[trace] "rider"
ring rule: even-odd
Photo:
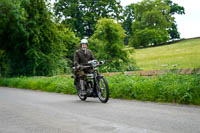
[[[87,61],[94,60],[95,58],[91,50],[88,49],[88,40],[86,39],[82,39],[80,43],[80,49],[75,52],[74,57],[74,66],[77,68],[79,68],[81,65],[86,64],[89,62]],[[81,90],[81,95],[86,95],[86,92],[83,79],[81,79],[81,75],[85,74],[83,73],[85,72],[81,71],[76,70],[75,73],[75,82],[80,82],[81,88],[82,92]]]

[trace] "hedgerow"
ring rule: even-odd
[[[123,74],[111,76],[105,76],[108,81],[110,89],[110,98],[129,99],[135,99],[144,101],[167,102],[173,103],[190,104],[200,105],[200,75],[179,75],[170,73],[172,74],[158,75],[160,76],[155,77],[129,76]],[[20,88],[52,92],[68,94],[76,94],[76,90],[74,86],[74,80],[69,77],[59,76],[53,77],[26,77],[4,78],[0,78],[0,86],[4,86]]]

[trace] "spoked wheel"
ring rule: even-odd
[[[87,96],[85,96],[81,95],[81,88],[79,83],[77,83],[76,86],[77,91],[79,98],[83,101],[85,101],[87,98]]]
[[[105,78],[103,77],[99,77],[98,80],[97,90],[97,94],[99,99],[102,103],[106,103],[108,101],[109,97],[109,89],[108,84]]]

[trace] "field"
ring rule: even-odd
[[[131,55],[132,57],[136,59],[136,63],[141,70],[159,70],[163,69],[186,68],[200,68],[200,38],[196,39],[188,40],[184,40],[173,44],[160,46],[158,47],[154,47],[142,49],[136,49],[134,54]]]

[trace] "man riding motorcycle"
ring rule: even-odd
[[[74,55],[74,66],[77,68],[74,73],[75,75],[75,85],[76,83],[76,82],[80,82],[81,88],[82,92],[81,90],[81,95],[86,95],[86,89],[84,84],[84,80],[82,78],[83,74],[84,76],[84,71],[80,70],[79,69],[81,65],[86,64],[89,62],[87,61],[94,60],[95,58],[91,50],[88,49],[88,40],[86,39],[82,39],[80,43],[80,49],[75,52]]]

